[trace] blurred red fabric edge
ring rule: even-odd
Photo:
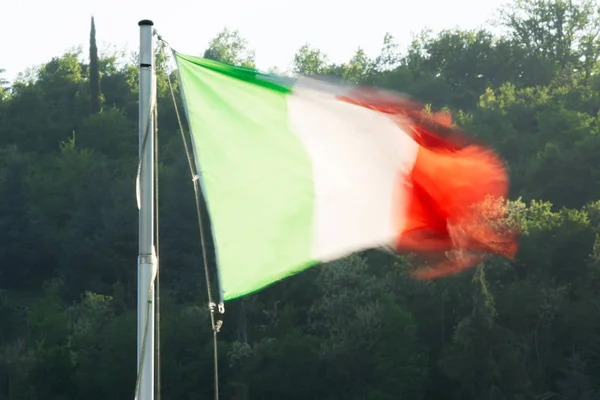
[[[517,226],[506,224],[508,213],[505,204],[509,186],[508,176],[502,161],[494,151],[453,127],[451,115],[445,112],[431,114],[424,112],[422,105],[404,97],[372,88],[358,88],[338,99],[387,114],[420,145],[415,164],[410,175],[399,177],[399,190],[409,194],[408,210],[406,224],[399,234],[394,251],[399,252],[415,252],[430,262],[413,271],[413,275],[422,279],[430,279],[452,274],[476,265],[485,259],[486,255],[497,254],[512,260],[517,250]]]

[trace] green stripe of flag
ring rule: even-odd
[[[210,60],[186,56],[175,53],[185,105],[191,130],[196,161],[213,228],[222,287],[225,300],[229,300],[258,290],[315,263],[311,258],[311,246],[314,210],[314,188],[312,167],[307,152],[288,124],[286,95],[290,92],[290,87],[255,71],[227,65]]]

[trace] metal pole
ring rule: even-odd
[[[154,199],[154,119],[151,113],[151,106],[155,105],[155,66],[153,40],[153,21],[143,20],[138,23],[140,30],[140,44],[139,61],[140,65],[139,82],[139,155],[142,161],[139,180],[139,244],[138,267],[138,304],[137,349],[138,371],[140,378],[138,400],[154,400],[154,339],[155,329],[154,318],[155,312],[154,295],[154,278],[158,263],[155,252]],[[143,354],[143,361],[140,363]]]

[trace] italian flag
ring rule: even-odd
[[[445,254],[449,251],[495,253],[511,257],[516,249],[513,238],[483,219],[485,212],[477,208],[489,196],[500,198],[506,195],[508,182],[503,164],[493,152],[457,133],[445,115],[427,116],[413,103],[401,97],[374,89],[359,89],[307,79],[286,79],[174,52],[178,66],[181,89],[192,137],[196,167],[211,220],[218,264],[219,280],[224,300],[229,300],[248,294],[314,265],[343,257],[355,252],[375,248]],[[472,264],[478,260],[469,256],[420,272],[423,277],[442,275]]]

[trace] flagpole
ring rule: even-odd
[[[158,263],[154,246],[155,242],[154,179],[154,121],[152,110],[156,103],[153,36],[153,22],[149,20],[143,20],[138,23],[140,28],[139,75],[139,155],[141,162],[139,177],[139,244],[138,267],[138,298],[137,311],[138,315],[137,336],[137,350],[139,389],[137,400],[154,400],[154,360],[155,306],[154,279]]]

